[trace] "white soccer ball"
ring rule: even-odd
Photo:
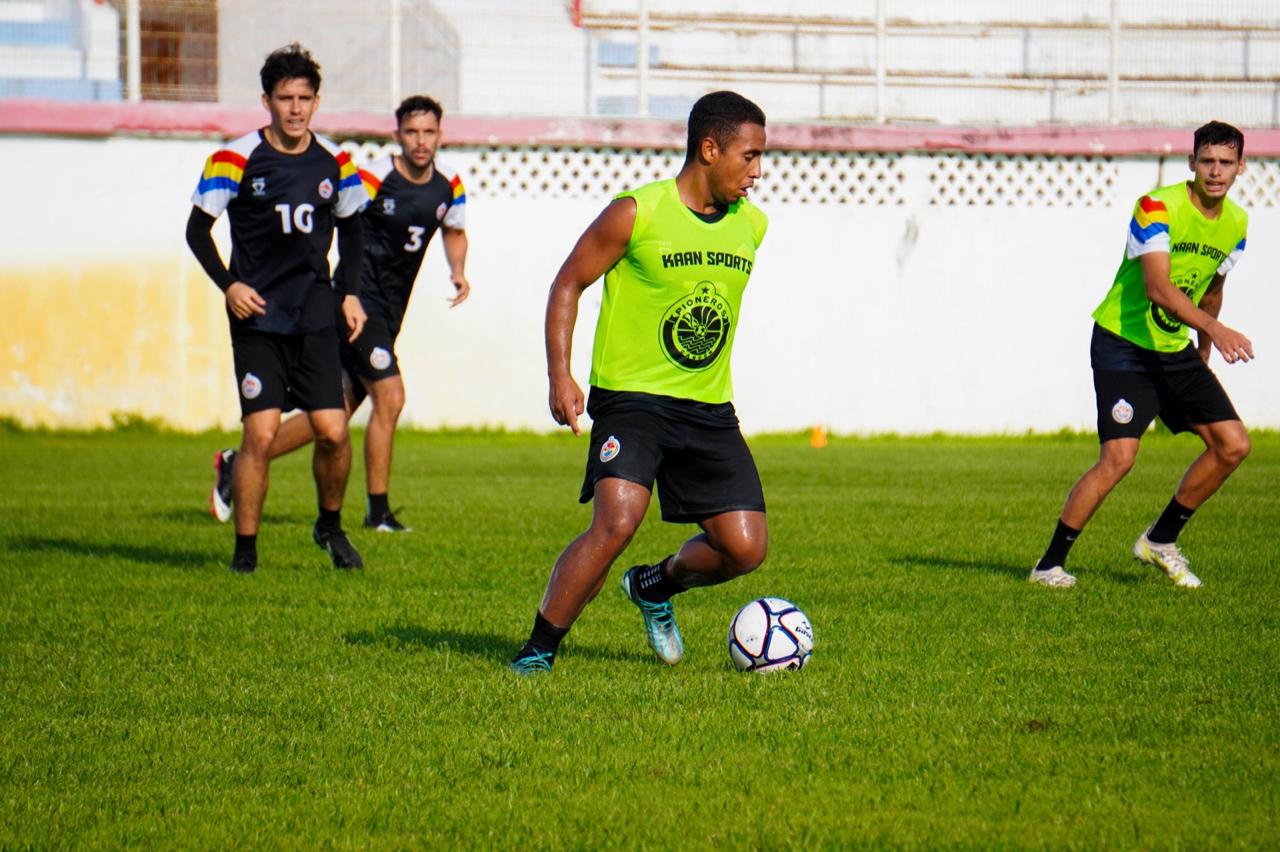
[[[782,670],[800,670],[807,664],[813,648],[814,636],[812,627],[807,617],[795,604],[780,598],[766,597],[752,601],[741,608],[731,622],[728,637],[729,654],[736,668],[742,671],[768,672]]]

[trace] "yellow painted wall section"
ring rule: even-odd
[[[238,411],[227,323],[220,294],[193,262],[175,253],[167,258],[91,263],[53,263],[17,268],[0,268],[0,295],[11,331],[0,351],[0,414],[30,426],[93,427],[110,424],[113,411],[160,419],[179,428],[198,429],[237,423]]]

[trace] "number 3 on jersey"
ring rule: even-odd
[[[291,234],[295,227],[299,232],[308,234],[312,232],[314,224],[313,218],[314,206],[308,203],[304,203],[292,209],[288,203],[275,205],[275,209],[280,215],[283,234]]]
[[[423,245],[422,238],[426,229],[420,226],[410,225],[408,229],[409,240],[403,247],[407,252],[415,252],[421,249]]]

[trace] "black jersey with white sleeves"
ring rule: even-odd
[[[328,257],[336,219],[356,215],[370,201],[357,171],[349,156],[330,140],[314,134],[305,151],[290,155],[272,148],[259,129],[229,143],[209,157],[191,203],[214,218],[226,211],[230,222],[232,250],[229,268],[232,279],[250,284],[266,302],[266,315],[239,319],[228,313],[233,333],[249,330],[285,334],[300,334],[320,330],[333,323],[334,305]]]
[[[393,334],[398,334],[428,244],[441,226],[458,230],[465,229],[466,192],[459,174],[447,165],[436,160],[431,178],[423,184],[413,183],[395,167],[395,158],[388,156],[375,161],[360,169],[360,176],[372,201],[362,216],[364,227],[361,267],[361,300],[367,312],[379,314],[387,320]],[[340,261],[339,275],[348,258]]]

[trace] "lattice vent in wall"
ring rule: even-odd
[[[1131,199],[1117,197],[1121,162],[1109,157],[1036,155],[971,154],[951,152],[919,153],[815,152],[779,151],[767,154],[763,176],[752,197],[763,204],[903,205],[925,197],[932,206],[965,206],[1107,207],[1131,204]],[[478,197],[577,198],[604,200],[625,189],[676,174],[684,154],[676,149],[622,149],[599,147],[507,146],[478,148],[461,146],[444,151],[463,171],[469,193]],[[1246,209],[1280,207],[1280,159],[1251,159],[1231,195]],[[341,145],[361,165],[398,149],[391,143],[350,140]]]
[[[1280,206],[1280,161],[1272,160],[1249,159],[1246,145],[1246,167],[1231,190],[1231,196],[1245,209],[1271,208]]]
[[[1120,168],[1111,158],[1074,156],[975,154],[953,153],[932,155],[928,178],[931,185],[930,204],[937,206],[1032,206],[1105,207],[1114,205]]]

